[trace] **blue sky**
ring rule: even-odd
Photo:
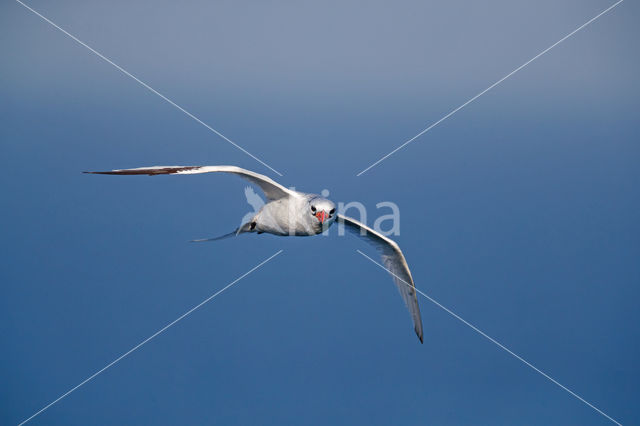
[[[356,178],[358,172],[610,5],[608,1],[536,2],[367,2],[191,3],[157,2],[31,2],[27,3],[283,173],[280,183],[313,193],[328,188],[334,201],[361,201],[374,212],[376,203],[390,199],[401,208],[401,244],[418,287],[625,425],[639,423],[640,358],[638,183],[639,5],[627,1],[366,174]],[[0,5],[0,128],[3,171],[0,324],[0,424],[16,424],[278,250],[281,255],[35,419],[33,424],[609,424],[603,417],[425,299],[420,299],[425,333],[425,345],[418,344],[403,304],[387,274],[355,252],[376,253],[356,238],[284,238],[250,235],[207,245],[188,244],[187,240],[229,232],[248,210],[241,181],[234,176],[144,177],[87,176],[80,171],[168,164],[233,164],[277,177],[268,170],[41,20],[16,2]]]

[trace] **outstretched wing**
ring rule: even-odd
[[[290,190],[276,182],[267,176],[234,166],[220,165],[222,166],[158,166],[128,169],[122,169],[98,172],[84,172],[94,174],[125,175],[148,175],[177,174],[179,175],[190,174],[224,172],[238,175],[254,184],[259,186],[269,200],[273,200],[298,194],[294,191]]]
[[[411,315],[416,333],[421,342],[423,342],[423,333],[422,322],[415,287],[409,268],[404,256],[397,243],[367,226],[359,222],[352,218],[338,214],[337,219],[339,223],[343,223],[347,230],[363,238],[369,243],[373,245],[381,254],[382,262],[390,272],[397,287]]]

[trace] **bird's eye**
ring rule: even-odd
[[[330,214],[334,214],[335,212],[335,208],[334,208],[330,210],[329,213]]]
[[[315,206],[311,206],[311,211],[314,212],[316,211],[316,207]]]

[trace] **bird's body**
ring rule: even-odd
[[[282,236],[313,236],[321,233],[331,225],[335,219],[335,215],[329,215],[327,220],[322,223],[313,214],[306,214],[310,209],[310,205],[313,201],[331,202],[316,195],[296,192],[296,194],[271,201],[265,204],[251,220],[248,224],[255,223],[255,227],[251,231],[267,233]],[[335,209],[335,205],[331,208]]]
[[[86,172],[96,174],[133,175],[187,174],[224,172],[239,175],[261,188],[267,198],[268,202],[260,207],[259,211],[234,231],[220,237],[196,241],[210,241],[231,237],[243,233],[267,233],[280,236],[312,236],[324,232],[336,221],[344,225],[346,229],[363,238],[369,243],[375,246],[381,254],[383,263],[390,272],[411,315],[415,331],[422,343],[423,339],[422,323],[414,283],[407,263],[398,245],[392,240],[352,218],[338,214],[334,202],[315,194],[306,193],[286,188],[266,176],[234,166],[156,166],[143,168],[114,170],[103,172]],[[254,201],[254,208],[260,204]]]

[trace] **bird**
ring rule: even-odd
[[[232,232],[215,238],[192,240],[195,242],[214,241],[236,236],[246,233],[265,233],[281,236],[311,236],[321,234],[336,222],[344,225],[345,229],[374,246],[381,255],[382,263],[390,273],[411,315],[415,333],[423,344],[423,326],[414,282],[408,265],[403,253],[396,242],[355,219],[337,212],[335,202],[316,194],[302,192],[287,188],[264,175],[235,166],[222,165],[210,166],[158,166],[127,169],[118,169],[107,171],[89,171],[83,173],[109,175],[186,175],[206,173],[228,173],[236,175],[259,187],[268,201],[260,206],[253,197],[260,198],[253,192],[251,201],[249,190],[244,190],[248,200],[260,209]]]

